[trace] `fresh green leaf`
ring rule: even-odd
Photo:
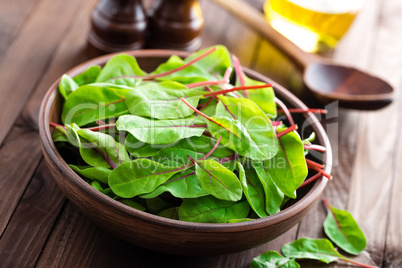
[[[79,86],[69,75],[65,74],[61,77],[61,78],[59,86],[59,90],[61,95],[66,99],[67,99],[69,95],[77,89],[79,88]]]
[[[187,89],[187,87],[182,84],[176,82],[166,81],[167,82],[155,83],[148,83],[137,87],[126,96],[126,104],[131,114],[140,116],[149,117],[157,119],[171,119],[184,118],[191,115],[195,112],[182,102],[179,98],[185,98],[192,105],[196,107],[197,106],[202,94],[206,92],[191,89]]]
[[[187,118],[168,120],[153,120],[134,115],[126,115],[124,116],[120,116],[116,123],[117,129],[121,131],[127,131],[140,141],[151,144],[169,144],[194,136],[201,136],[206,129],[206,125],[194,124],[194,118]]]
[[[142,198],[154,198],[167,191],[171,193],[174,196],[178,198],[196,198],[208,195],[208,194],[201,186],[195,174],[195,171],[191,169],[188,169],[184,171],[176,174],[167,181],[159,186],[153,191],[148,194],[141,195]]]
[[[87,70],[80,74],[74,77],[73,80],[80,86],[88,84],[95,83],[101,71],[101,67],[96,65],[88,68]]]
[[[240,219],[245,218],[248,214],[249,210],[249,206],[247,201],[241,201],[235,202],[217,199],[211,196],[207,196],[194,199],[184,199],[182,204],[179,209],[179,219],[185,221],[195,222],[214,223],[224,223],[232,219]]]
[[[173,204],[159,197],[155,197],[157,198],[147,199],[146,200],[146,204],[149,211],[154,214],[157,214],[163,210],[173,207]]]
[[[154,190],[160,185],[165,182],[175,174],[184,169],[174,169],[148,159],[143,158],[141,159],[137,159],[119,166],[113,170],[109,177],[109,185],[115,194],[124,198],[131,198],[140,195],[152,192]]]
[[[153,156],[162,149],[170,145],[149,144],[141,141],[140,141],[130,134],[128,134],[124,142],[126,150],[133,156],[138,158],[139,157],[151,157]]]
[[[129,55],[124,54],[120,54],[111,58],[106,64],[101,71],[99,75],[96,80],[97,83],[101,82],[105,82],[114,84],[119,85],[125,85],[130,87],[134,87],[138,85],[143,80],[139,77],[134,79],[132,76],[143,76],[147,74],[143,71],[142,71],[137,62],[135,58]]]
[[[69,166],[75,171],[85,177],[94,180],[98,181],[104,184],[108,184],[108,177],[112,170],[107,168],[102,167],[82,166],[78,166],[70,164]]]
[[[278,140],[274,129],[271,122],[260,108],[252,101],[248,99],[221,96],[218,98],[222,101],[217,105],[217,115],[225,114],[227,116],[231,116],[235,119],[239,120],[248,132],[253,141],[252,145],[257,147],[252,150],[259,150],[265,157],[265,159],[269,159],[275,156],[278,151]]]
[[[64,124],[69,124],[74,123],[81,126],[100,120],[107,119],[111,117],[116,117],[124,114],[128,114],[128,110],[125,104],[125,96],[131,89],[127,87],[107,84],[93,84],[89,85],[85,85],[78,88],[77,90],[70,94],[64,105],[62,115],[62,120]]]
[[[232,63],[230,53],[227,48],[221,45],[216,45],[216,50],[201,60],[192,65],[195,66],[211,74],[218,74],[223,75],[228,67],[232,67]],[[183,61],[187,63],[203,54],[212,48],[207,48],[196,52],[192,54]]]
[[[253,260],[249,268],[298,268],[301,266],[293,259],[287,258],[280,255],[278,252],[274,251],[267,251],[259,256],[253,259]]]
[[[260,182],[264,190],[265,196],[266,198],[265,203],[266,211],[270,216],[280,211],[284,199],[284,195],[281,191],[275,184],[272,179],[268,166],[265,166],[265,161],[253,161],[252,164],[256,172]]]
[[[366,240],[364,234],[351,214],[347,211],[337,209],[333,207],[326,203],[328,211],[328,214],[323,224],[326,235],[339,247],[348,253],[355,255],[358,255],[366,246]]]
[[[241,163],[237,161],[237,169],[239,173],[239,177],[241,182],[244,194],[250,206],[253,210],[259,217],[263,217],[268,216],[265,206],[266,201],[265,192],[263,187],[255,171],[251,169],[247,169],[247,172]]]
[[[145,211],[146,209],[146,207],[141,204],[137,202],[132,199],[121,199],[120,201],[125,204],[131,207],[141,211]]]
[[[302,238],[290,243],[284,245],[281,250],[284,256],[289,258],[302,259],[309,259],[318,260],[325,263],[330,263],[339,259],[345,259],[342,255],[337,252],[331,242],[327,239],[318,239]]]
[[[158,216],[164,217],[167,218],[174,219],[178,220],[179,218],[178,214],[179,208],[177,207],[173,207],[164,210],[159,213],[158,212]]]
[[[242,187],[240,182],[236,175],[231,171],[216,161],[212,159],[208,160],[201,160],[203,161],[194,160],[196,165],[196,175],[203,189],[208,193],[221,200],[236,201],[240,200],[242,196]]]
[[[296,189],[302,184],[306,177],[308,172],[304,154],[304,146],[298,134],[294,132],[289,132],[289,133],[279,138],[279,149],[277,155],[273,158],[264,162],[265,167],[269,170],[268,172],[276,186],[286,195],[292,198],[296,198]]]

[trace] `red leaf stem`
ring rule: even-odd
[[[277,133],[276,137],[277,135],[277,138],[279,138],[289,133],[289,132],[293,131],[297,129],[297,125],[295,124],[291,126],[286,129],[285,130],[278,133]]]
[[[376,266],[372,266],[370,265],[364,264],[357,262],[351,260],[346,258],[341,258],[339,259],[345,262],[353,264],[361,267],[368,268],[377,268]]]
[[[245,86],[245,83],[244,78],[245,74],[244,73],[241,65],[239,60],[236,56],[232,55],[232,60],[234,65],[236,76],[238,77],[240,85],[243,86]],[[247,91],[243,90],[243,93],[246,98],[248,98],[248,94]]]
[[[327,110],[323,109],[317,109],[311,108],[307,109],[297,108],[288,108],[288,111],[291,113],[309,113],[307,112],[322,114],[326,114],[327,112]],[[281,112],[286,112],[282,109],[279,109],[276,111]]]
[[[223,78],[221,80],[211,81],[205,81],[197,82],[185,85],[189,88],[189,89],[198,87],[207,86],[217,85],[230,83],[229,82],[230,75],[232,71],[232,68],[228,67]]]
[[[204,160],[213,154],[214,152],[218,147],[222,138],[223,137],[219,137],[213,148],[205,155],[201,158],[198,160]]]
[[[62,125],[52,122],[51,122],[48,124],[52,127],[60,127],[64,129],[66,129],[66,127]]]
[[[306,144],[305,143],[304,148],[308,150],[312,150],[322,152],[326,152],[326,148],[324,146],[312,144],[308,145]]]
[[[218,95],[223,94],[225,94],[231,92],[245,90],[250,90],[263,88],[270,87],[273,85],[271,84],[262,84],[264,85],[246,86],[234,87],[230,89],[217,91],[204,95],[204,97],[209,97]]]
[[[272,126],[276,127],[274,126],[279,126],[284,122],[280,121],[272,121],[271,124],[272,122]]]
[[[309,184],[322,177],[323,175],[319,172],[317,173],[304,181],[298,188],[299,189]]]
[[[324,168],[324,165],[320,164],[309,159],[306,159],[306,163],[310,166],[313,166],[317,168],[322,168],[320,169]]]
[[[288,109],[284,103],[282,101],[275,97],[274,100],[281,108],[285,114],[290,124],[293,125],[295,124],[293,118],[290,113]]]
[[[215,51],[216,51],[217,47],[214,47],[212,48],[196,58],[183,65],[179,67],[166,72],[152,75],[136,76],[122,76],[110,79],[111,80],[115,80],[123,78],[141,78],[145,80],[153,80],[153,79],[169,75],[176,72],[181,71],[181,70],[186,68],[198,61],[202,59],[210,54]]]
[[[84,129],[90,130],[93,131],[98,131],[111,128],[116,127],[116,124],[114,123],[110,124],[108,124],[96,126],[95,127],[83,128]]]
[[[329,174],[322,169],[314,166],[309,166],[308,164],[308,168],[309,168],[316,171],[320,173],[324,176],[328,178],[330,180],[332,180],[332,175]]]

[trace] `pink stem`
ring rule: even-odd
[[[295,124],[291,126],[286,129],[285,130],[278,133],[277,134],[277,138],[279,138],[287,134],[292,131],[296,130],[297,128],[297,124],[296,126]]]
[[[153,75],[137,76],[122,76],[111,79],[112,80],[114,80],[124,78],[141,78],[145,80],[150,80],[161,77],[166,76],[179,71],[188,67],[191,65],[207,56],[213,52],[216,51],[217,47],[214,47],[212,48],[196,58],[181,66],[175,69],[162,73]]]
[[[189,103],[183,98],[181,98],[181,102],[182,100],[187,106],[198,114],[202,116],[208,120],[212,122],[214,122],[210,117],[198,110]]]
[[[273,85],[271,84],[264,84],[262,85],[249,86],[245,86],[235,87],[230,89],[217,91],[204,95],[204,97],[209,97],[218,95],[223,94],[225,94],[231,92],[245,90],[250,90],[263,88],[270,87]]]
[[[241,86],[245,86],[244,75],[245,75],[243,71],[239,60],[236,56],[232,55],[232,59],[234,66],[236,74],[239,80],[239,82]],[[243,93],[246,98],[248,98],[248,95],[247,91],[243,90]]]
[[[212,149],[205,155],[201,158],[198,160],[204,160],[213,154],[218,147],[222,138],[223,137],[219,137],[216,143]]]
[[[190,84],[186,85],[188,89],[204,86],[209,86],[216,85],[225,84],[229,83],[229,78],[232,71],[232,68],[228,67],[223,78],[224,79],[213,81],[203,81]]]
[[[350,263],[355,265],[358,266],[366,268],[376,268],[376,266],[373,266],[365,264],[360,263],[344,258],[340,258],[341,261],[342,259],[342,261]]]
[[[66,129],[65,126],[52,122],[51,122],[48,124],[52,127],[60,127]]]
[[[112,128],[116,126],[116,124],[104,124],[106,125],[101,125],[93,127],[85,128],[83,128],[89,130],[94,131],[98,131],[106,129]]]
[[[291,113],[306,113],[310,112],[313,113],[326,114],[327,112],[327,110],[323,109],[309,109],[293,108],[288,108],[288,111]],[[278,109],[278,112],[286,112],[282,109]]]
[[[304,148],[308,150],[313,150],[321,152],[326,152],[326,148],[322,146],[318,145],[304,145]]]
[[[323,175],[319,172],[317,173],[304,181],[298,188],[299,189],[309,184],[322,177]]]
[[[295,124],[293,118],[290,113],[288,109],[284,103],[282,101],[275,97],[275,102],[281,107],[285,114],[288,119],[289,123],[292,125],[294,125]]]
[[[310,166],[313,166],[319,168],[324,168],[324,165],[318,163],[308,159],[306,159],[306,163]]]

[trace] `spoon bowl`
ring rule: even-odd
[[[326,63],[317,61],[309,64],[304,72],[304,81],[306,85],[315,95],[320,102],[327,103],[338,100],[341,107],[363,110],[374,110],[382,108],[392,103],[393,88],[386,82],[378,78],[363,72],[355,68],[330,63]]]
[[[305,52],[285,37],[271,27],[266,21],[264,16],[257,10],[245,2],[237,0],[212,0],[240,19],[264,37],[285,54],[303,71],[303,79],[305,84],[318,100],[325,104],[330,102],[339,101],[339,105],[343,107],[361,110],[374,110],[382,108],[393,102],[393,88],[386,81],[357,69],[337,64],[323,57]]]

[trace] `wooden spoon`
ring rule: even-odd
[[[314,54],[305,52],[285,37],[271,27],[267,22],[263,14],[245,2],[237,0],[211,0],[227,10],[240,19],[264,37],[285,54],[293,61],[304,71],[303,78],[306,85],[315,96],[324,104],[335,101],[339,101],[340,106],[354,109],[365,110],[375,110],[386,106],[392,102],[393,88],[386,82],[378,78],[351,67],[336,64],[327,59]]]

